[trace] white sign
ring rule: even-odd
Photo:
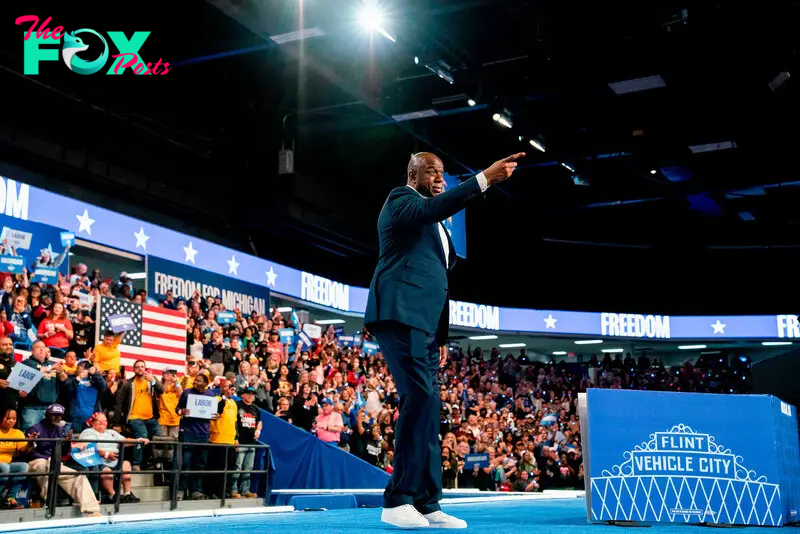
[[[472,303],[450,300],[449,311],[449,321],[450,325],[491,330],[499,330],[499,308],[495,306],[480,305]]]
[[[4,178],[0,177],[0,212],[4,212],[7,216],[28,220],[28,212],[30,188],[27,184],[19,184],[19,191],[17,188],[17,182],[11,179]]]
[[[218,401],[216,397],[203,395],[189,394],[187,401],[187,408],[189,411],[189,417],[208,419],[210,419],[217,414],[218,406]]]
[[[657,338],[670,339],[670,317],[657,315],[620,314],[614,313],[601,313],[601,335],[606,336],[611,336],[645,338]]]
[[[42,373],[38,370],[22,364],[16,364],[7,379],[9,383],[10,388],[27,393],[30,393],[42,378]]]
[[[329,280],[325,278],[304,272],[303,271],[301,285],[301,298],[321,305],[335,308],[349,312],[349,286],[341,283]]]
[[[32,233],[12,229],[8,227],[3,227],[2,233],[0,236],[0,241],[7,240],[9,245],[16,249],[22,249],[26,250],[30,248],[32,237]]]
[[[322,329],[320,325],[307,323],[303,325],[303,331],[307,333],[312,339],[320,339],[322,336]]]

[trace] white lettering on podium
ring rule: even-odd
[[[601,313],[601,335],[606,336],[631,337],[642,338],[657,338],[670,339],[670,316],[608,313]]]

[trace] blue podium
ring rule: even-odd
[[[798,421],[796,408],[774,397],[765,395],[730,395],[591,389],[580,399],[588,521],[593,522],[622,521],[778,526],[797,521],[800,502],[800,447],[798,443]]]

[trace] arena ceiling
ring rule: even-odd
[[[518,174],[467,213],[468,257],[453,274],[453,294],[461,300],[525,307],[675,313],[789,312],[797,295],[792,267],[798,251],[800,181],[795,170],[797,75],[780,82],[779,73],[796,74],[798,3],[632,3],[613,1],[535,2],[531,0],[382,0],[385,30],[395,41],[364,31],[358,20],[360,0],[209,0],[205,2],[140,3],[123,18],[72,6],[55,6],[36,13],[68,28],[152,32],[141,54],[171,61],[173,70],[163,77],[78,75],[52,62],[36,76],[23,74],[22,28],[13,21],[31,10],[28,3],[4,3],[0,74],[5,99],[0,125],[0,160],[34,172],[26,180],[62,193],[94,199],[121,211],[151,211],[163,224],[192,231],[252,253],[356,285],[368,285],[376,254],[375,218],[389,189],[403,182],[408,154],[425,149],[441,154],[452,183],[519,149],[529,153]],[[278,174],[278,150],[293,147],[295,173]],[[508,112],[512,129],[491,120],[494,114]],[[300,28],[310,30],[305,39],[293,41]],[[531,147],[531,138],[544,145],[545,153]]]

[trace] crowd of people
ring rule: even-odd
[[[58,485],[89,515],[100,513],[99,503],[116,501],[119,485],[122,503],[139,502],[131,490],[131,474],[153,465],[162,453],[155,442],[179,439],[186,444],[221,443],[230,448],[183,447],[182,467],[196,471],[221,468],[225,461],[236,469],[226,483],[228,498],[255,497],[247,471],[253,468],[256,450],[262,426],[261,409],[391,473],[395,424],[400,400],[389,369],[379,352],[368,354],[356,343],[341,344],[332,325],[312,347],[280,341],[280,329],[301,328],[293,314],[243,315],[235,309],[236,322],[222,325],[215,320],[224,307],[219,299],[195,293],[187,302],[168,293],[159,306],[187,312],[186,367],[161,370],[157,376],[144,361],[121,369],[120,336],[111,330],[102,332],[95,346],[95,309],[99,296],[148,302],[147,292],[137,289],[125,272],[113,281],[79,263],[69,277],[49,286],[34,284],[24,275],[4,275],[0,304],[0,474],[16,474],[0,481],[0,507],[19,508],[15,488],[26,482],[25,473],[47,472],[54,452],[53,442],[30,442],[43,437],[69,439],[76,451],[91,446],[92,440],[117,441],[95,445],[103,465],[90,470],[67,457],[62,463],[62,473],[83,472],[58,478]],[[584,487],[581,428],[577,412],[577,394],[591,387],[696,391],[746,391],[746,363],[716,355],[678,368],[667,368],[657,359],[616,355],[579,363],[533,361],[522,351],[515,355],[453,345],[440,372],[440,434],[444,487],[524,492]],[[208,482],[211,476],[180,476],[177,499],[205,499],[219,492],[222,484]],[[29,394],[9,387],[8,378],[15,364],[41,371],[42,378]],[[187,405],[189,395],[216,397],[218,406],[211,419],[199,417]],[[39,507],[47,495],[47,477],[38,477],[29,504]],[[28,349],[31,355],[16,364],[13,352]],[[120,485],[105,471],[122,468]],[[364,329],[357,338],[372,339]]]

